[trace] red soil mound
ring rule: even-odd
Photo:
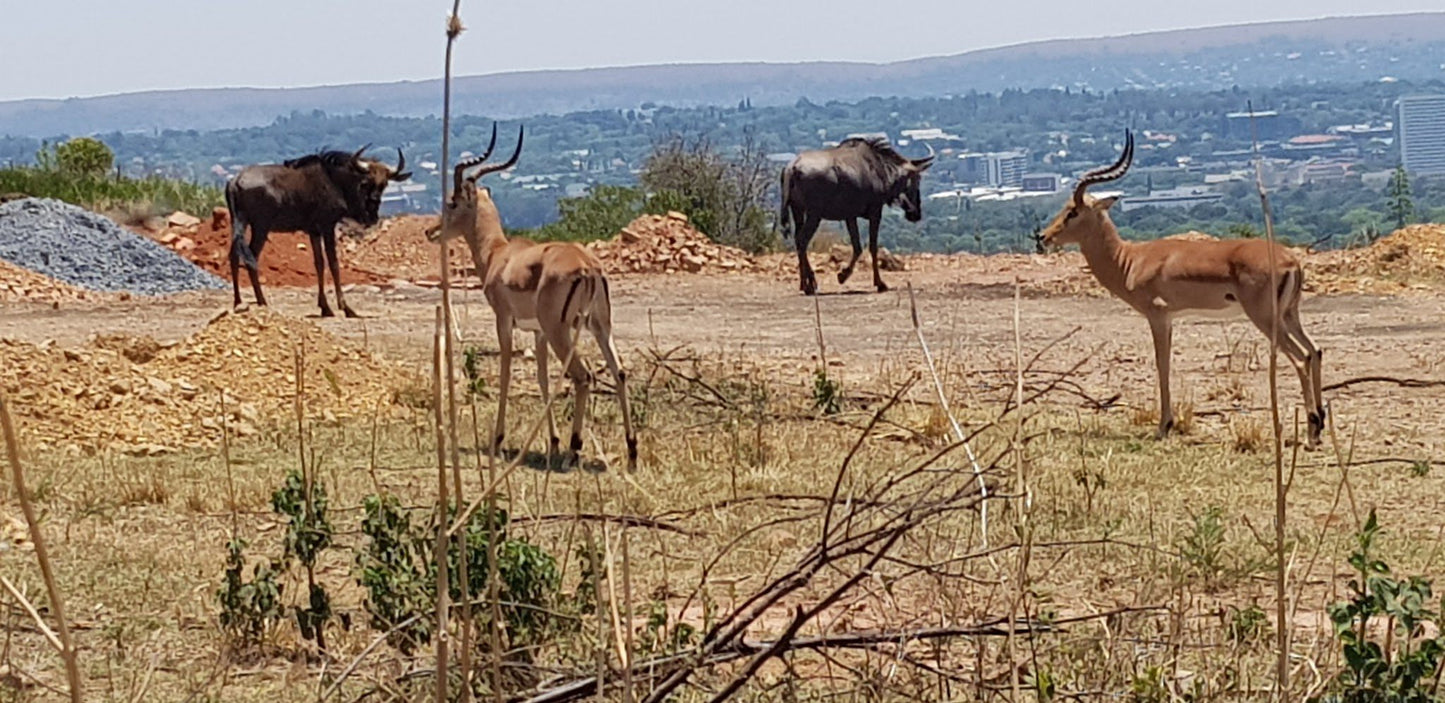
[[[229,281],[229,255],[231,240],[230,219],[217,212],[211,219],[193,224],[169,223],[162,231],[142,231],[145,235],[170,248],[204,269]],[[314,262],[309,237],[305,234],[289,232],[271,232],[259,262],[262,281],[266,286],[309,287],[316,285]],[[338,242],[342,284],[378,284],[387,282],[386,277],[353,267],[349,262],[356,246],[349,237],[341,236]],[[249,279],[242,273],[242,288],[249,287]]]

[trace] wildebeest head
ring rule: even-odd
[[[1134,148],[1133,133],[1126,131],[1124,148],[1118,160],[1112,165],[1093,170],[1081,176],[1070,199],[1040,235],[1041,243],[1049,249],[1056,249],[1068,244],[1079,244],[1091,234],[1103,231],[1101,225],[1108,216],[1107,211],[1118,201],[1117,197],[1096,198],[1086,194],[1087,189],[1092,185],[1114,181],[1124,177],[1132,163]]]
[[[390,182],[408,180],[412,174],[405,170],[405,155],[398,147],[398,164],[394,169],[378,160],[366,159],[362,157],[369,145],[352,153],[329,151],[284,162],[286,166],[293,168],[304,168],[310,166],[320,166],[345,200],[348,217],[364,225],[373,225],[379,220],[379,208],[383,193]]]
[[[904,210],[905,218],[910,222],[919,222],[922,216],[920,187],[922,175],[933,163],[935,155],[929,146],[929,156],[918,159],[905,159],[899,164],[900,174],[893,187],[897,190],[892,203]]]

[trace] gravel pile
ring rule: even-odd
[[[160,244],[126,230],[107,218],[57,200],[29,198],[0,204],[0,259],[79,287],[97,291],[123,291],[143,295],[158,295],[192,290],[222,288],[225,283]]]

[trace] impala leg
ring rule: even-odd
[[[334,231],[323,236],[326,257],[329,265],[339,307],[347,318],[355,318],[359,316],[345,303],[340,271],[339,259],[337,253],[337,245],[335,232]]]
[[[873,281],[877,292],[885,292],[890,288],[882,281],[879,270],[879,258],[878,233],[881,222],[881,212],[869,217],[868,225],[869,229],[869,248],[872,265]]]
[[[507,406],[511,379],[512,344],[512,320],[508,317],[499,314],[496,321],[500,356],[499,371],[499,394],[492,448],[494,455],[499,453],[505,435]]]
[[[850,239],[852,250],[851,258],[847,265],[837,273],[837,277],[840,285],[845,283],[852,274],[862,251],[862,242],[856,218],[849,218],[844,220]]]
[[[549,465],[553,456],[559,454],[559,442],[554,417],[550,407],[548,357],[550,353],[544,336],[539,330],[535,335],[535,353],[537,364],[537,378],[540,390],[543,410],[546,416],[546,422],[549,435],[548,455]]]
[[[802,292],[806,295],[814,295],[817,291],[817,284],[815,275],[808,260],[808,248],[811,241],[821,223],[821,218],[808,212],[799,226],[795,234],[795,242],[799,262],[800,284]]]
[[[321,317],[334,317],[334,313],[327,300],[325,292],[325,265],[323,247],[320,234],[310,233],[310,244],[313,255],[313,261],[317,278],[318,299],[317,299]]]
[[[583,445],[581,435],[587,410],[591,376],[576,352],[575,328],[570,325],[551,326],[545,332],[547,339],[554,353],[566,364],[565,375],[572,380],[574,387],[574,408],[569,448],[573,455],[573,462],[580,462],[580,453]]]
[[[1172,320],[1166,315],[1156,315],[1148,317],[1151,329],[1155,351],[1159,388],[1159,413],[1160,417],[1156,438],[1161,440],[1167,437],[1174,424],[1170,390],[1170,368],[1172,349]]]
[[[626,383],[626,372],[621,368],[616,349],[611,336],[610,323],[606,323],[595,316],[589,323],[590,329],[598,344],[605,362],[616,383],[618,401],[622,417],[627,448],[627,471],[635,471],[637,462],[637,443],[630,412],[630,403]]]
[[[1327,410],[1323,402],[1322,387],[1322,352],[1304,332],[1297,309],[1287,309],[1283,316],[1286,333],[1301,349],[1305,356],[1305,363],[1308,370],[1308,380],[1302,375],[1301,382],[1306,387],[1305,398],[1309,414],[1310,430],[1314,445],[1317,444],[1324,427],[1327,416]]]

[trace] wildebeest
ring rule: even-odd
[[[837,274],[840,285],[850,277],[862,250],[857,218],[867,217],[874,284],[880,293],[888,289],[879,275],[878,252],[878,229],[885,204],[901,207],[908,221],[917,222],[922,218],[920,191],[921,175],[932,165],[934,154],[930,146],[928,157],[910,160],[895,151],[885,137],[849,138],[833,148],[801,152],[782,172],[779,222],[786,231],[790,224],[797,227],[794,237],[798,255],[801,290],[809,296],[817,292],[816,278],[807,258],[807,249],[822,220],[844,221],[850,236],[853,252],[850,263]]]
[[[232,221],[232,244],[229,262],[236,308],[241,305],[239,266],[245,264],[258,305],[267,305],[258,275],[258,261],[270,231],[300,231],[309,234],[318,285],[318,303],[323,317],[335,316],[326,299],[324,270],[328,262],[340,307],[347,318],[357,315],[344,301],[336,245],[336,225],[347,218],[368,227],[378,221],[381,196],[390,181],[406,181],[411,174],[405,171],[405,156],[398,148],[398,164],[394,169],[379,161],[361,158],[367,146],[354,152],[325,151],[272,165],[248,166],[226,185],[225,194]],[[251,230],[249,245],[244,237],[248,225]]]

